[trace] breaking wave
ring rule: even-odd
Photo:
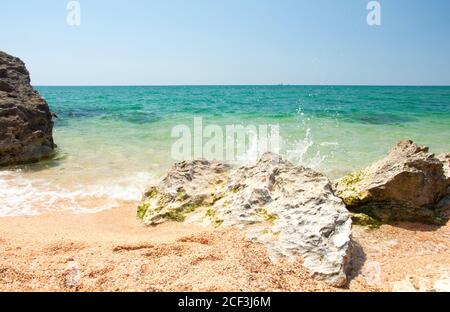
[[[4,171],[0,172],[0,201],[2,204],[0,207],[0,217],[11,216],[28,216],[39,215],[44,213],[61,212],[68,212],[77,214],[86,213],[93,213],[109,209],[117,208],[123,202],[135,201],[139,200],[144,189],[153,178],[152,176],[145,173],[139,172],[133,175],[116,179],[108,183],[104,183],[78,184],[72,187],[62,187],[42,178],[32,178],[25,177],[24,173],[20,170]]]

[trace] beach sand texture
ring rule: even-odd
[[[450,270],[448,259],[450,244],[450,225],[441,227],[404,223],[396,226],[384,225],[376,231],[354,225],[354,248],[351,280],[347,288],[342,289],[334,288],[311,278],[302,266],[300,260],[271,262],[265,248],[261,245],[249,242],[238,230],[229,229],[217,230],[179,223],[170,223],[146,229],[136,219],[134,205],[124,205],[119,208],[94,214],[54,214],[32,217],[14,217],[0,218],[0,291],[255,291],[391,291],[398,283],[407,279],[417,284],[418,288],[430,288],[444,274]]]

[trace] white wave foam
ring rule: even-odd
[[[337,146],[339,145],[338,142],[324,142],[320,143],[320,146]]]
[[[36,178],[25,178],[23,172],[19,171],[4,171],[0,173],[0,201],[2,204],[0,207],[0,216],[32,216],[50,212],[65,211],[73,213],[93,213],[109,209],[117,208],[121,201],[138,201],[144,189],[153,179],[151,175],[140,172],[129,176],[116,178],[108,182],[86,184],[77,184],[71,187],[62,186],[61,182],[49,181],[48,179]]]

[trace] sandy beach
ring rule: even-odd
[[[160,291],[283,290],[326,290],[331,288],[311,279],[299,263],[271,263],[263,246],[248,242],[237,230],[214,230],[178,223],[170,223],[151,228],[145,228],[136,221],[134,206],[125,206],[121,208],[90,215],[53,215],[34,217],[0,218],[1,237],[0,246],[1,253],[0,266],[0,291]]]
[[[0,218],[0,291],[254,291],[391,291],[395,284],[407,279],[421,287],[429,287],[449,269],[450,225],[439,227],[405,223],[394,226],[384,225],[379,229],[371,230],[364,227],[353,226],[354,245],[351,281],[345,289],[334,288],[311,278],[301,264],[301,260],[272,262],[266,250],[262,245],[250,242],[236,229],[213,229],[173,222],[154,227],[143,227],[136,219],[134,205],[124,204],[121,208],[86,215],[58,214],[29,217]]]

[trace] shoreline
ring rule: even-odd
[[[0,217],[0,291],[293,291],[310,292],[331,291],[448,291],[450,280],[450,265],[447,260],[450,247],[450,221],[444,217],[431,217],[407,210],[399,211],[395,200],[412,200],[410,195],[413,189],[424,197],[436,200],[433,192],[445,192],[435,205],[446,209],[448,192],[448,154],[435,157],[427,147],[419,147],[409,139],[398,143],[385,158],[366,168],[333,182],[321,174],[302,167],[297,167],[273,154],[267,153],[254,165],[233,169],[225,164],[202,161],[184,162],[174,165],[160,182],[146,190],[138,208],[135,202],[121,202],[118,208],[87,214],[75,214],[60,211],[58,204],[46,204],[58,212],[33,216]],[[434,190],[418,187],[413,180],[396,179],[412,172],[409,164],[421,164],[419,177],[427,177]],[[355,213],[359,201],[364,201],[369,192],[373,198],[367,215]],[[382,215],[387,209],[376,210],[378,201],[395,211],[395,215]],[[374,180],[390,187],[363,189]],[[382,214],[380,220],[371,219],[370,214]],[[253,197],[251,206],[246,202],[249,192]],[[260,225],[253,232],[244,226]],[[90,205],[99,206],[100,200],[91,200]],[[333,272],[338,278],[334,279],[323,272]],[[392,193],[397,194],[390,203],[386,201]],[[322,257],[308,258],[304,252]],[[322,271],[323,262],[330,271]],[[395,220],[414,221],[422,223],[400,222]],[[307,249],[292,242],[306,245]]]

